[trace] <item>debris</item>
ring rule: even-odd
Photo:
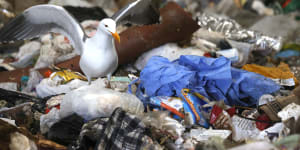
[[[205,129],[192,129],[190,132],[191,136],[197,140],[197,141],[201,141],[204,142],[211,139],[213,137],[219,137],[224,140],[228,138],[231,133],[231,131],[229,130],[217,130],[207,129],[209,130]]]
[[[295,117],[293,118],[297,121],[300,115],[300,105],[294,104],[296,103],[292,103],[290,104],[285,107],[279,112],[278,111],[278,116],[280,117],[282,121],[286,121],[292,117]]]
[[[21,3],[14,0],[0,0],[0,42],[0,75],[0,149],[7,150],[68,150],[114,149],[121,150],[145,149],[188,150],[204,149],[209,150],[250,150],[254,149],[273,150],[292,150],[299,149],[300,117],[300,53],[299,22],[298,0],[132,0],[45,0],[41,1],[29,0]],[[99,39],[98,28],[109,28],[115,38],[107,44],[115,59],[100,53],[104,42]],[[53,15],[50,21],[38,24],[50,18],[49,14],[61,13],[70,16],[66,11],[75,17],[70,19]],[[55,4],[60,6],[49,5],[35,6],[28,9],[39,11],[35,14],[30,11],[20,14],[26,8],[41,3]],[[54,32],[62,28],[69,36],[56,33],[47,33],[50,29]],[[95,63],[114,64],[98,68]],[[102,20],[110,15],[113,26],[108,22]],[[98,56],[87,51],[99,51]],[[45,11],[54,10],[45,15],[41,14]],[[116,24],[125,23],[114,28],[114,20]],[[78,56],[77,50],[84,50],[79,53],[84,55]],[[101,71],[106,75],[96,75]],[[116,33],[120,33],[120,43],[118,37]],[[119,60],[111,63],[107,60]],[[120,13],[125,10],[125,17]],[[35,10],[42,7],[47,9]],[[134,20],[136,25],[129,22]],[[142,5],[147,3],[152,5]]]
[[[291,135],[284,138],[276,142],[275,143],[276,147],[278,147],[280,149],[289,149],[287,150],[298,149],[299,147],[300,135],[298,134],[293,134],[295,135]]]
[[[172,42],[177,42],[181,41],[186,40],[191,36],[193,32],[197,30],[199,27],[195,21],[192,18],[189,13],[186,12],[175,3],[170,1],[166,6],[160,9],[160,14],[162,18],[162,23],[158,24],[151,25],[139,27],[133,27],[129,28],[120,34],[122,41],[120,44],[116,44],[117,51],[119,56],[119,63],[122,64],[127,63],[133,60],[142,54],[142,53],[161,45]]]
[[[59,120],[59,122],[54,123],[50,128],[47,134],[47,137],[48,139],[56,142],[63,145],[67,145],[75,141],[80,132],[82,125],[83,127],[84,122],[83,118],[75,114],[68,116]]]
[[[238,23],[233,20],[229,19],[225,19],[220,17],[215,17],[204,14],[200,16],[198,16],[198,24],[203,28],[205,28],[211,31],[219,32],[225,35],[225,37],[231,40],[234,40],[242,42],[247,42],[253,44],[252,50],[255,51],[266,51],[263,53],[268,53],[273,50],[278,51],[281,49],[282,45],[282,39],[279,37],[271,37],[263,35],[260,33],[242,28]]]
[[[47,79],[43,79],[36,87],[37,96],[38,96],[42,98],[47,97],[52,95],[56,95],[64,93],[67,93],[84,85],[85,85],[89,84],[85,81],[79,80],[80,79],[75,79],[66,84],[60,84],[56,81],[51,79],[52,78],[45,78]]]
[[[180,58],[172,62],[162,57],[152,57],[148,62],[145,68],[142,70],[140,78],[141,82],[138,88],[145,88],[145,93],[149,96],[174,96],[181,97],[181,88],[189,88],[193,91],[198,93],[212,100],[224,100],[227,105],[235,105],[250,106],[256,104],[259,98],[264,94],[275,92],[279,90],[279,85],[268,79],[260,75],[230,67],[230,60],[223,57],[215,59],[196,56],[181,56]],[[242,99],[248,99],[247,102],[240,100]]]
[[[103,81],[99,78],[95,83],[90,86],[83,86],[66,94],[63,99],[60,106],[60,116],[63,117],[67,116],[73,113],[73,112],[84,118],[86,120],[90,120],[97,117],[107,117],[111,115],[115,108],[120,107],[123,109],[136,115],[142,114],[144,110],[144,107],[140,100],[133,95],[130,94],[117,92],[110,89],[103,88]]]
[[[35,143],[36,139],[27,131],[10,124],[7,122],[0,119],[0,131],[2,134],[2,136],[0,138],[1,149],[6,150],[11,150],[9,149],[18,150],[28,149],[37,150],[37,147]]]
[[[18,86],[17,88],[18,84],[14,82],[2,82],[4,83],[0,83],[0,88],[9,90],[13,91],[17,91],[18,90]]]
[[[192,55],[203,56],[204,52],[196,48],[190,48],[192,47],[186,48],[182,48],[178,46],[178,45],[174,43],[169,43],[171,44],[166,44],[159,47],[153,49],[149,51],[144,53],[139,57],[135,63],[135,67],[140,70],[142,70],[146,65],[149,60],[152,56],[160,56],[168,58],[171,61],[178,59],[181,55]]]
[[[262,141],[260,142],[255,142],[247,144],[240,146],[235,147],[233,148],[228,149],[230,150],[254,150],[252,149],[259,150],[276,150],[277,148],[275,146],[268,142]]]
[[[18,68],[24,68],[34,64],[33,60],[34,60],[33,58],[37,56],[40,52],[41,47],[41,43],[36,41],[32,41],[32,42],[27,43],[20,47],[19,52],[16,58],[18,61],[10,63],[13,67]]]
[[[155,147],[150,137],[145,134],[145,126],[141,120],[117,107],[109,118],[100,118],[90,121],[84,125],[79,137],[79,141],[77,142],[78,146],[72,146],[73,149],[80,149],[84,148],[86,149],[90,147],[94,147],[97,149],[140,149],[144,147],[152,148]],[[88,141],[90,143],[84,143]]]
[[[133,60],[144,52],[151,49],[166,43],[171,42],[177,42],[182,41],[188,39],[191,34],[199,28],[196,21],[193,20],[190,15],[181,8],[176,4],[171,2],[159,11],[163,19],[163,23],[159,24],[137,27],[133,27],[126,30],[120,34],[122,41],[120,44],[116,43],[116,48],[118,53],[119,59],[119,64],[125,64]],[[11,81],[18,82],[22,76],[28,75],[29,70],[26,68],[24,69],[19,69],[15,71],[9,72],[0,72],[0,74],[4,78],[0,78],[0,82],[4,82]],[[80,72],[79,63],[80,56],[76,56],[71,59],[56,64],[57,67],[70,69],[74,71]],[[42,75],[49,68],[38,69]],[[151,35],[147,33],[159,33]],[[142,40],[147,38],[147,41]],[[47,55],[45,58],[49,59]],[[168,36],[172,34],[174,36]],[[132,53],[133,50],[136,53]],[[136,44],[131,44],[133,42]],[[55,56],[51,58],[58,57]]]
[[[146,126],[155,127],[155,129],[157,129],[163,132],[166,132],[172,135],[172,137],[176,139],[181,138],[182,135],[185,129],[183,125],[176,120],[170,117],[169,117],[167,112],[160,111],[156,111],[154,112],[150,112],[146,113],[142,120]]]
[[[295,77],[293,73],[290,70],[289,66],[286,64],[282,62],[276,68],[274,67],[267,67],[261,66],[254,64],[248,64],[244,66],[243,67],[242,69],[260,74],[270,78],[277,83],[283,86],[295,87],[293,86],[300,84],[297,82],[299,82]]]
[[[277,113],[281,111],[283,108],[292,103],[300,104],[300,100],[299,96],[300,87],[297,87],[293,92],[292,94],[286,97],[279,98],[274,101],[272,101],[266,104],[259,107],[259,109],[263,110],[268,116],[272,121],[280,121],[280,119],[277,115]]]

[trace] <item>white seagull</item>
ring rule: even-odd
[[[138,0],[129,4],[117,12],[110,18],[101,19],[96,34],[91,38],[87,37],[81,26],[64,8],[59,6],[46,4],[33,6],[27,9],[21,14],[11,21],[0,30],[0,42],[6,42],[18,40],[32,39],[33,38],[44,34],[50,32],[60,33],[68,37],[77,54],[81,55],[79,64],[81,69],[88,79],[89,84],[91,83],[91,79],[95,77],[102,77],[107,76],[108,80],[110,81],[111,76],[118,67],[118,58],[114,42],[115,40],[120,42],[120,38],[116,30],[117,24],[128,22],[138,24],[149,24],[158,22],[159,16],[158,12],[155,6],[153,5],[152,0]]]

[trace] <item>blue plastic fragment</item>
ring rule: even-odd
[[[238,69],[231,67],[231,63],[230,60],[224,57],[215,58],[211,58],[189,55],[185,55],[174,61],[170,62],[166,57],[155,56],[150,59],[140,75],[140,82],[138,89],[138,97],[146,104],[149,97],[158,96],[174,96],[183,98],[180,93],[182,88],[187,88],[204,96],[212,100],[224,100],[227,105],[251,106],[256,105],[259,98],[264,94],[269,94],[279,90],[280,86],[270,79],[258,74]]]
[[[300,51],[296,50],[286,50],[282,51],[276,54],[275,57],[276,58],[287,58],[295,56],[300,56]]]

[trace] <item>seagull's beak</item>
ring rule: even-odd
[[[117,32],[113,33],[111,31],[111,33],[115,40],[117,40],[120,44],[120,37],[118,33]]]

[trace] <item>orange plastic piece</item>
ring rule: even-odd
[[[254,72],[273,79],[288,79],[293,78],[297,86],[299,83],[299,82],[291,71],[289,67],[286,63],[281,62],[277,67],[267,67],[254,64],[247,64],[242,67],[242,69],[252,72]]]

